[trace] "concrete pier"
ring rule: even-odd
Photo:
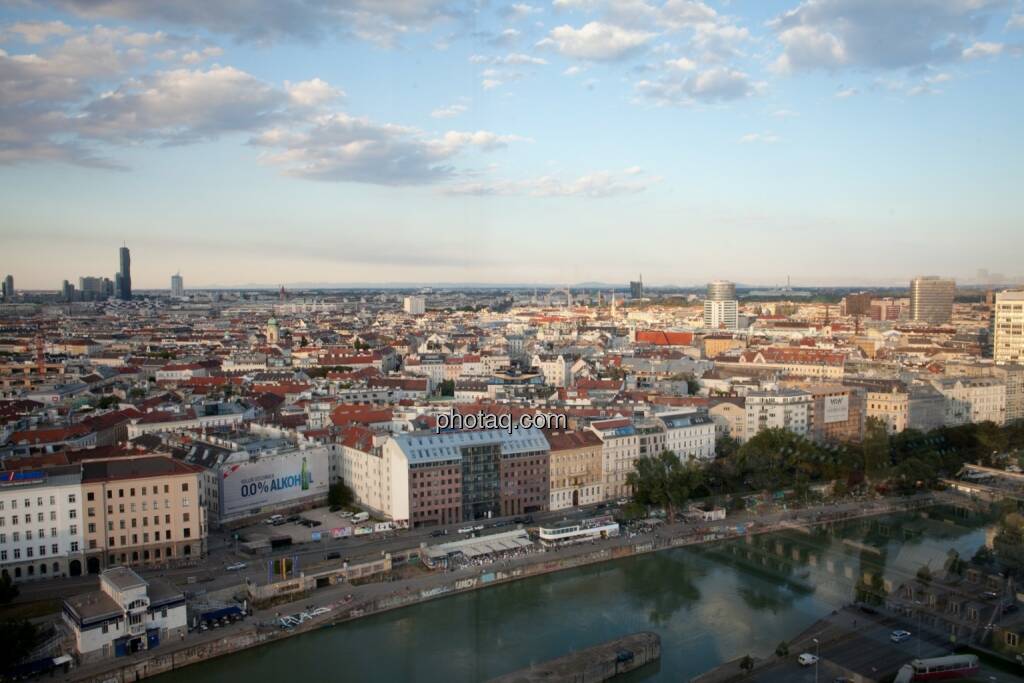
[[[620,638],[493,679],[489,683],[593,683],[608,680],[620,674],[632,671],[660,658],[660,637],[656,633],[644,631]]]

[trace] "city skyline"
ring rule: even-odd
[[[755,284],[878,284],[902,282],[925,272],[967,280],[980,267],[1021,279],[1014,256],[1024,250],[1024,212],[1016,196],[1024,145],[1017,134],[1024,10],[1009,0],[918,0],[910,6],[861,0],[741,2],[563,0],[485,5],[438,2],[295,2],[280,16],[260,1],[248,12],[187,2],[169,14],[159,4],[44,0],[0,10],[0,198],[9,209],[0,225],[7,258],[0,270],[14,273],[21,289],[54,289],[83,270],[109,273],[110,244],[132,244],[135,288],[163,288],[179,266],[196,286],[290,283],[472,282],[491,283],[628,282],[641,270],[650,286],[696,284],[722,276]]]

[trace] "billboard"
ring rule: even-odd
[[[824,396],[824,423],[846,422],[849,418],[849,395],[843,395],[839,396]]]
[[[269,506],[276,506],[315,496],[326,496],[329,488],[329,458],[326,450],[318,448],[264,456],[254,460],[226,465],[222,468],[219,486],[221,517],[228,517],[244,514]]]

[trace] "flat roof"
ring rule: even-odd
[[[533,544],[525,530],[520,529],[481,537],[458,540],[427,548],[427,554],[432,559],[439,559],[454,553],[460,553],[471,558],[498,552],[529,546]]]
[[[117,588],[122,591],[134,588],[147,586],[148,582],[143,579],[129,567],[121,566],[116,566],[102,572],[101,579],[107,581]]]

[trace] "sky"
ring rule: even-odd
[[[1017,281],[1024,275],[1024,135],[1024,3],[1017,0],[578,0],[508,2],[427,0],[6,0],[0,3],[0,269],[24,289],[54,289],[83,275],[114,276],[121,244],[131,247],[135,288],[165,288],[178,270],[189,287],[259,284],[424,282],[535,283],[624,282],[641,274],[648,285],[690,285],[720,278],[755,284],[831,285],[900,283],[917,274],[939,274],[971,282],[981,268]]]

